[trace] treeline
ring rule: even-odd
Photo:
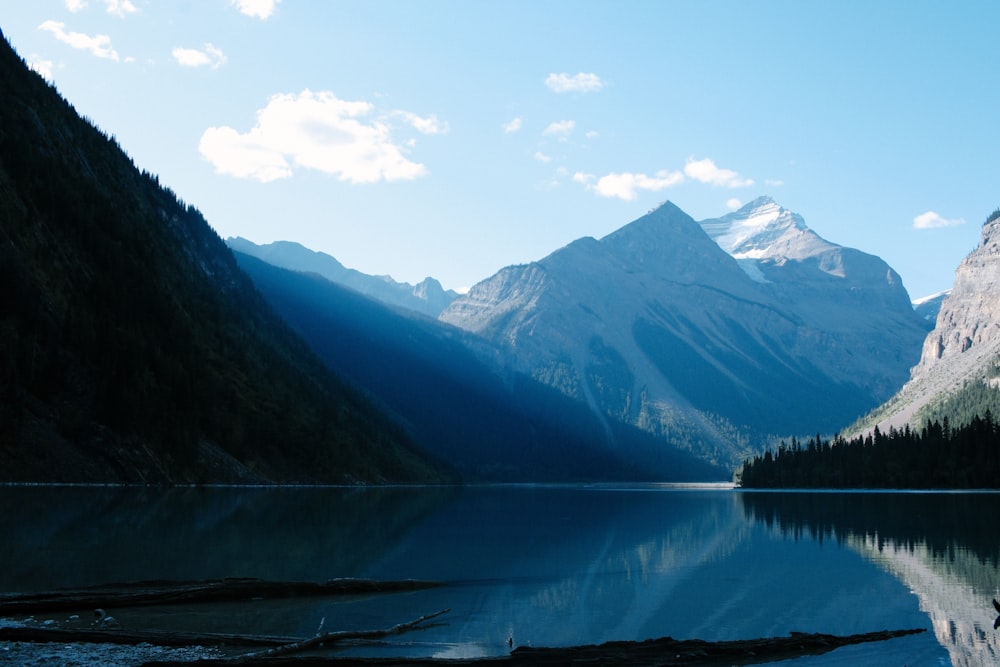
[[[1000,487],[1000,426],[993,419],[991,411],[987,411],[984,417],[975,416],[967,425],[952,429],[946,416],[941,422],[928,420],[920,430],[892,428],[885,434],[876,427],[872,433],[847,440],[840,436],[824,440],[818,435],[804,443],[792,437],[790,445],[782,440],[776,453],[769,452],[745,461],[738,483],[745,488],[872,488],[959,489]]]

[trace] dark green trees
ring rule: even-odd
[[[973,417],[966,426],[952,429],[946,416],[942,421],[927,421],[922,429],[915,431],[908,427],[883,433],[877,428],[869,435],[848,440],[838,437],[833,440],[822,440],[818,435],[803,447],[793,438],[791,447],[781,444],[775,456],[770,451],[745,462],[739,481],[744,488],[886,488],[941,489],[1000,488],[1000,429],[989,412],[983,417]]]

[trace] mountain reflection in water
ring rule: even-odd
[[[936,638],[949,653],[951,665],[972,667],[1000,664],[1000,634],[992,627],[996,614],[991,603],[1000,593],[1000,537],[996,521],[1000,507],[1000,493],[907,493],[885,492],[829,493],[744,493],[744,505],[748,516],[796,538],[837,541],[844,544],[890,572],[918,596],[921,609],[929,616]]]
[[[515,643],[554,646],[667,636],[719,640],[784,635],[791,631],[845,634],[923,626],[933,632],[848,649],[785,664],[844,665],[873,661],[911,665],[976,664],[996,654],[991,597],[996,595],[998,540],[990,535],[1000,496],[960,494],[765,493],[649,486],[607,487],[502,486],[454,488],[200,488],[194,489],[0,488],[0,591],[22,591],[146,579],[199,579],[232,576],[321,581],[338,577],[438,579],[449,586],[403,594],[289,601],[276,600],[226,606],[115,610],[115,616],[130,626],[310,636],[325,617],[325,630],[385,627],[446,608],[453,609],[439,624],[391,643],[348,649],[355,655],[432,655],[454,657],[505,654],[509,636]]]

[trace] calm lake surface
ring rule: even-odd
[[[505,654],[508,643],[552,646],[665,637],[721,640],[783,635],[792,631],[846,634],[890,629],[927,628],[922,634],[783,663],[790,665],[983,665],[1000,663],[1000,632],[993,629],[992,597],[1000,597],[1000,493],[811,493],[747,492],[723,488],[502,486],[461,488],[291,489],[229,488],[170,489],[29,487],[0,488],[0,591],[24,591],[135,580],[237,577],[321,581],[337,577],[438,579],[450,585],[420,592],[363,597],[261,602],[225,606],[113,610],[124,626],[311,636],[325,618],[324,630],[383,628],[450,607],[438,625],[371,647],[349,649],[352,654],[458,657]]]

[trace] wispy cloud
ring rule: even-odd
[[[136,13],[138,10],[130,0],[104,0],[104,2],[107,13],[123,18],[130,14]]]
[[[91,36],[83,33],[67,31],[64,23],[51,20],[47,20],[40,25],[38,29],[52,33],[60,41],[74,48],[88,51],[96,57],[119,61],[119,55],[111,45],[110,35],[97,35]]]
[[[917,229],[927,229],[954,226],[965,224],[965,220],[961,218],[948,219],[933,211],[928,211],[913,218],[913,227]]]
[[[688,177],[700,182],[717,186],[735,188],[746,187],[754,185],[754,180],[742,177],[735,171],[718,167],[712,159],[707,158],[700,160],[689,158],[684,168],[684,172]]]
[[[716,186],[735,187],[745,187],[755,184],[752,179],[744,178],[732,170],[719,168],[711,159],[694,160],[690,157],[682,170],[659,170],[653,175],[629,172],[613,172],[600,177],[582,172],[573,175],[573,181],[584,185],[586,189],[604,197],[614,197],[628,201],[636,199],[641,191],[658,191],[679,185],[689,180]],[[741,204],[738,198],[730,198],[725,204],[732,209],[740,208]]]
[[[66,9],[72,13],[76,13],[86,8],[87,4],[86,0],[65,0],[65,5]]]
[[[572,92],[596,92],[601,90],[605,84],[597,74],[580,72],[574,75],[570,75],[566,73],[550,73],[545,80],[545,85],[551,90],[557,93]]]
[[[414,142],[399,143],[392,138],[392,119],[407,118],[409,125],[416,126],[412,119],[421,117],[406,112],[394,111],[378,114],[376,108],[369,102],[340,100],[332,93],[306,90],[299,94],[283,94],[272,96],[265,107],[257,112],[257,124],[244,134],[228,126],[208,128],[202,135],[198,149],[219,173],[266,182],[292,177],[294,167],[318,170],[351,183],[372,183],[382,181],[410,180],[427,175],[426,166],[406,158],[404,148]],[[444,126],[436,120],[425,125],[425,129]]]
[[[533,156],[535,160],[540,161],[538,162],[548,163],[552,162],[552,157],[540,151],[536,151]]]
[[[227,59],[223,51],[210,43],[206,43],[202,49],[195,49],[178,47],[172,50],[172,54],[177,63],[183,66],[190,67],[197,67],[208,66],[213,69],[217,69],[226,63]]]
[[[614,197],[628,201],[636,200],[639,190],[650,191],[659,191],[676,185],[684,181],[684,175],[678,171],[669,172],[664,169],[651,176],[641,173],[611,173],[599,178],[593,175],[580,172],[574,174],[573,180],[584,185],[588,189],[604,197]]]
[[[542,134],[548,136],[555,136],[565,138],[572,134],[575,127],[575,121],[571,120],[564,120],[551,123],[543,130]]]
[[[516,117],[502,125],[503,131],[508,134],[518,132],[522,128],[523,122],[522,117]]]
[[[231,0],[231,4],[237,7],[239,11],[245,15],[262,19],[266,19],[270,17],[281,0]]]
[[[739,199],[735,198],[731,198],[726,201],[726,207],[730,210],[735,210],[739,209],[742,205],[742,203]]]
[[[765,179],[764,184],[768,186],[779,187],[784,185],[784,181],[780,179]]]

